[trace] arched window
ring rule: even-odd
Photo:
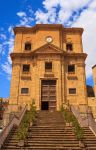
[[[31,44],[32,43],[29,42],[25,43],[25,50],[31,50]]]
[[[68,51],[72,51],[73,50],[73,46],[72,43],[67,43],[66,46],[66,50]]]

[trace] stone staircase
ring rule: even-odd
[[[84,128],[84,140],[86,147],[87,148],[81,149],[79,147],[79,143],[74,134],[73,128],[65,126],[64,118],[63,117],[61,113],[62,112],[55,112],[43,111],[39,111],[37,115],[36,123],[31,127],[29,128],[28,133],[27,142],[28,140],[27,146],[23,148],[21,148],[17,146],[16,131],[17,130],[16,127],[14,127],[9,135],[6,140],[2,148],[2,150],[15,150],[19,149],[30,150],[86,150],[96,150],[96,138],[92,132],[88,127]]]

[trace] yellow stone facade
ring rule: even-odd
[[[38,24],[33,27],[30,28],[26,27],[18,27],[14,28],[15,38],[14,46],[14,50],[11,54],[12,64],[12,72],[11,87],[9,105],[11,109],[11,111],[15,111],[16,110],[18,106],[22,106],[27,104],[29,108],[32,102],[33,98],[35,100],[35,104],[38,111],[42,109],[42,101],[44,101],[42,97],[43,97],[45,93],[45,103],[49,106],[49,102],[51,98],[50,108],[48,107],[48,109],[53,108],[55,107],[56,111],[60,109],[61,105],[65,104],[70,105],[68,104],[75,105],[88,105],[88,101],[87,97],[86,86],[85,64],[85,60],[87,56],[88,55],[83,52],[82,39],[83,28],[66,28],[63,26],[59,24],[47,25],[46,23],[45,25],[41,24]],[[51,71],[46,72],[45,66],[46,62],[50,64],[51,61],[52,66],[50,67],[52,67]],[[24,72],[23,69],[23,65],[27,65],[31,66],[28,72]],[[48,93],[52,92],[50,89],[55,86],[55,90],[53,96],[53,102],[52,99],[52,95],[48,94]],[[31,49],[29,50],[25,50],[25,47],[26,43],[30,43],[31,47]],[[22,93],[21,90],[23,88],[27,88],[27,93]],[[42,91],[43,85],[48,90],[47,94],[46,95],[46,90],[42,92]],[[74,65],[74,71],[70,72],[70,66]],[[72,46],[72,50],[68,50],[67,44],[68,46],[68,44]],[[56,85],[48,85],[53,82],[54,80],[55,84]],[[41,84],[44,82],[42,81],[45,81],[46,85]],[[68,69],[69,66],[69,71]]]
[[[93,74],[94,86],[94,90],[95,96],[96,98],[96,66],[95,64],[92,68]]]

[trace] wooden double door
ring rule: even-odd
[[[56,80],[42,80],[41,85],[41,110],[56,110]]]

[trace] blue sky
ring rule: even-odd
[[[83,41],[83,45],[84,53],[85,51],[88,55],[86,62],[86,68],[87,84],[92,85],[93,85],[92,75],[92,71],[91,67],[96,63],[95,56],[96,58],[96,0],[44,0],[15,0],[9,0],[11,1],[5,0],[0,0],[0,97],[9,97],[10,93],[10,89],[11,71],[11,63],[10,54],[13,50],[14,36],[12,29],[15,26],[29,26],[29,27],[34,25],[37,23],[60,23],[64,25],[66,27],[82,27],[84,28]]]

